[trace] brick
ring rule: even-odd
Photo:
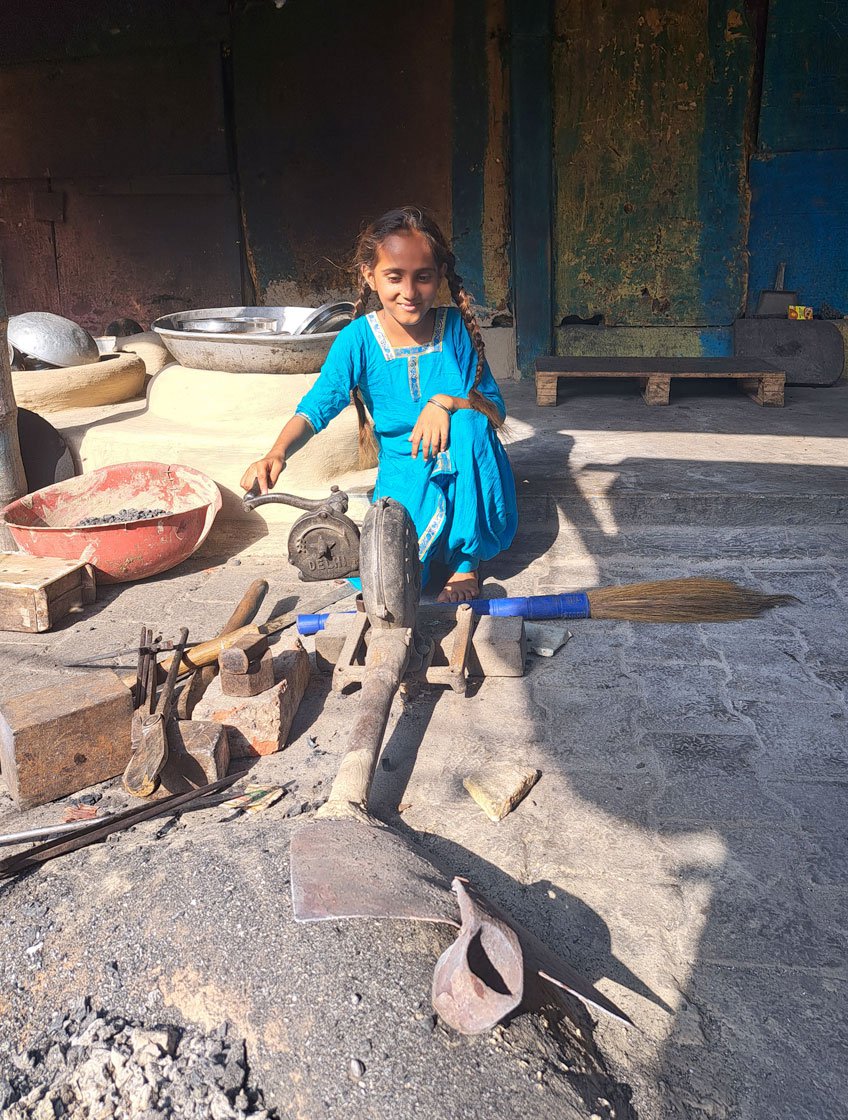
[[[0,771],[15,805],[21,808],[44,804],[120,774],[124,771],[131,753],[130,737],[132,713],[131,690],[110,670],[95,672],[62,675],[59,683],[6,700],[0,712]]]
[[[527,643],[523,617],[495,617],[484,615],[479,619],[473,636],[469,670],[470,676],[497,677],[522,677],[524,673],[527,650]]]
[[[234,698],[223,694],[220,678],[214,679],[194,709],[192,718],[223,724],[227,730],[231,758],[253,758],[274,753],[283,747],[310,677],[310,659],[298,640],[294,645],[279,652],[273,657],[275,682],[273,687],[253,697]]]

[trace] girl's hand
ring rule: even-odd
[[[269,454],[250,465],[243,475],[240,484],[245,491],[249,491],[253,485],[254,481],[258,481],[260,494],[265,494],[275,485],[280,475],[285,468],[285,456],[281,454]]]
[[[440,452],[446,450],[449,442],[450,426],[450,414],[438,405],[428,403],[422,411],[410,437],[412,458],[417,458],[419,447],[422,451],[425,462],[431,457],[435,458]]]

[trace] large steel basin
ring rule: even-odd
[[[307,307],[247,307],[200,308],[161,316],[152,325],[179,364],[193,369],[245,373],[305,374],[318,372],[329,349],[338,332],[297,336],[280,333],[294,331],[315,309]],[[221,317],[252,317],[274,319],[276,326],[272,333],[207,333],[182,329],[182,324],[196,320]]]

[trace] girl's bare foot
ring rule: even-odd
[[[477,572],[459,572],[450,576],[437,599],[438,603],[460,603],[476,598],[479,594],[479,584]]]

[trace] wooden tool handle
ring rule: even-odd
[[[261,579],[257,579],[253,581],[229,619],[222,628],[219,636],[230,633],[252,623],[269,589],[268,581]]]
[[[318,813],[323,817],[344,817],[367,811],[367,800],[377,760],[382,744],[393,699],[408,663],[412,632],[408,627],[388,630],[373,630],[366,658],[358,711],[349,734],[348,745],[331,788],[328,800]]]
[[[227,635],[243,636],[260,633],[257,627],[249,625],[258,612],[267,593],[269,585],[265,579],[256,579],[251,584],[217,637],[192,649],[190,656],[184,654],[178,673],[190,672],[194,669],[214,664],[224,645],[220,644]],[[160,663],[159,674],[167,673],[177,655],[175,654]],[[123,681],[131,687],[135,684],[135,677],[123,676]]]

